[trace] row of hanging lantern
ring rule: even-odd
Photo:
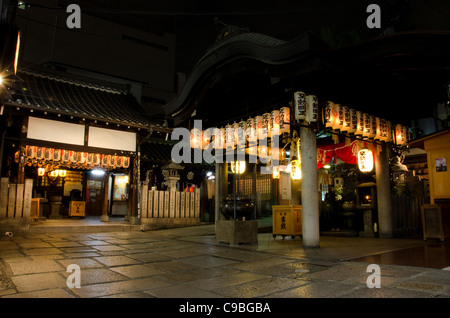
[[[287,137],[290,133],[290,108],[285,106],[260,115],[226,125],[225,127],[201,130],[195,127],[190,131],[190,144],[192,149],[206,149],[210,147],[214,149],[224,149],[228,151],[235,149],[246,150],[249,155],[259,156],[261,158],[271,158],[275,160],[279,160],[280,153],[279,149],[272,148],[268,146],[267,139],[276,138],[283,135]]]
[[[112,168],[128,168],[130,164],[130,157],[126,156],[113,155],[96,153],[83,152],[79,152],[71,150],[26,145],[25,150],[25,160],[27,164],[35,164],[39,165],[40,162],[46,162],[50,161],[73,166],[74,168],[86,166]],[[17,151],[15,155],[15,161],[19,162],[19,151]]]
[[[325,107],[324,115],[325,126],[334,130],[338,130],[342,132],[347,132],[366,139],[370,139],[375,141],[394,142],[400,146],[404,146],[410,138],[410,132],[408,127],[398,124],[394,126],[390,121],[356,110],[355,109],[328,101]]]

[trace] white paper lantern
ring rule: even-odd
[[[260,137],[263,135],[263,117],[260,115],[259,115],[255,117],[255,122],[257,137],[259,139],[264,139]]]
[[[329,101],[328,100],[325,109],[325,126],[328,128],[333,128],[335,123],[336,117],[338,116],[337,111],[335,108],[335,104],[333,102]]]
[[[374,139],[377,140],[381,140],[382,135],[381,126],[381,118],[377,117],[375,117],[375,135]]]
[[[256,141],[257,139],[257,133],[256,129],[255,120],[254,118],[248,118],[246,122],[246,130],[247,140],[252,141]]]
[[[261,135],[260,139],[270,138],[271,137],[270,132],[271,134],[271,128],[270,124],[271,114],[269,113],[264,113],[262,117],[262,137]]]
[[[230,165],[232,173],[237,174],[241,174],[245,172],[245,168],[246,166],[245,161],[234,161],[230,163]]]
[[[350,108],[346,106],[342,106],[343,112],[343,116],[344,118],[342,127],[340,130],[344,132],[348,132],[350,130],[351,122]]]
[[[198,149],[196,148],[201,148],[202,143],[201,136],[202,133],[200,129],[196,128],[192,128],[190,132],[190,142],[191,148]]]
[[[358,166],[360,171],[363,172],[369,172],[373,170],[374,165],[373,158],[373,154],[371,150],[367,149],[360,149],[358,153]]]
[[[370,122],[371,128],[369,136],[369,139],[374,139],[376,136],[377,125],[376,124],[376,117],[372,115],[370,115]]]
[[[362,136],[363,136],[364,130],[364,117],[362,112],[360,111],[356,111],[357,123],[357,128],[355,134],[355,135]]]
[[[294,180],[300,180],[302,177],[301,166],[301,162],[298,160],[292,160],[291,163],[291,178]]]
[[[306,117],[306,95],[303,91],[298,91],[294,93],[295,116],[295,120],[304,120]]]
[[[350,128],[348,132],[351,133],[355,134],[357,130],[357,123],[358,125],[357,118],[357,113],[355,109],[351,108],[350,109],[350,119],[351,123],[350,124]]]
[[[285,107],[280,108],[279,119],[280,117],[280,134],[290,134],[290,108],[285,106]]]
[[[306,98],[306,116],[305,118],[307,122],[317,122],[318,118],[318,101],[317,96],[313,95],[307,95]]]
[[[369,137],[371,133],[371,129],[372,127],[371,122],[370,115],[366,113],[363,113],[364,128],[363,137],[369,138],[367,137]]]
[[[271,137],[274,137],[280,135],[280,111],[278,110],[274,110],[271,112],[270,121],[271,133]]]
[[[339,104],[335,104],[335,109],[337,116],[335,117],[335,121],[333,127],[334,130],[341,130],[344,124],[344,111],[343,107]]]

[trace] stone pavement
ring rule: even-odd
[[[450,296],[450,271],[437,269],[380,264],[380,288],[368,288],[367,281],[372,272],[367,272],[368,263],[350,261],[354,258],[420,244],[418,240],[321,237],[321,247],[317,249],[302,248],[301,238],[273,238],[271,233],[259,233],[258,244],[233,247],[215,243],[214,225],[202,225],[191,227],[144,232],[134,231],[91,233],[71,233],[27,234],[10,237],[0,236],[0,298],[92,298],[96,297],[129,298],[332,298],[438,298]],[[67,272],[67,267],[73,263],[80,267],[81,288],[68,288],[67,279],[73,272]]]

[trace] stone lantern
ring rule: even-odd
[[[184,169],[184,167],[173,162],[171,162],[171,163],[162,167],[163,173],[164,179],[165,177],[165,182],[168,186],[168,190],[177,190],[176,187],[177,183],[180,179],[179,173],[178,170],[180,170]]]

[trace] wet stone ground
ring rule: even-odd
[[[381,288],[367,288],[368,263],[342,261],[331,259],[309,258],[293,249],[284,254],[261,251],[255,249],[224,246],[215,243],[214,235],[209,233],[163,230],[165,231],[137,232],[38,234],[0,238],[0,298],[90,298],[94,297],[167,298],[300,298],[393,297],[422,298],[450,296],[450,271],[405,266],[383,265],[381,275]],[[68,288],[67,279],[72,273],[66,270],[72,263],[80,267],[81,288]]]

